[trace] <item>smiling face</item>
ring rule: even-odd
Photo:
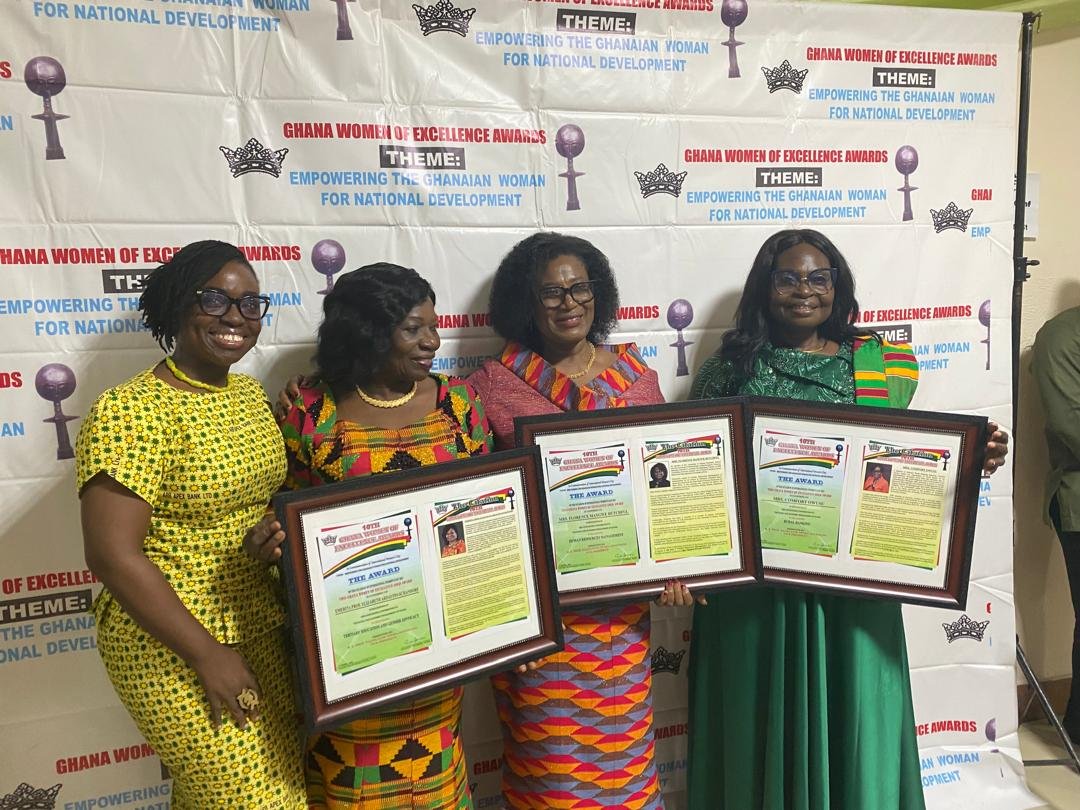
[[[583,304],[577,302],[568,294],[564,295],[560,304],[553,308],[548,308],[540,299],[540,291],[546,287],[572,287],[575,283],[586,282],[590,280],[587,268],[581,259],[573,255],[560,255],[551,260],[538,278],[534,290],[534,319],[545,351],[556,349],[565,351],[573,348],[586,339],[593,326],[595,299]]]
[[[770,286],[769,312],[774,327],[778,327],[781,332],[793,335],[803,335],[814,332],[831,316],[835,287],[824,293],[812,291],[808,283],[804,281],[789,292],[782,294]],[[801,243],[784,251],[777,256],[773,272],[792,271],[804,279],[815,270],[830,268],[830,263],[825,254],[810,244]]]
[[[652,468],[651,473],[653,480],[658,482],[667,479],[667,472],[666,468],[660,465],[657,465]]]
[[[261,320],[250,320],[242,316],[235,305],[230,305],[223,315],[215,316],[205,314],[193,299],[188,313],[176,337],[174,356],[176,362],[199,375],[225,372],[254,346],[261,330]],[[251,268],[239,261],[229,261],[203,285],[202,289],[217,289],[232,298],[259,294],[259,284]]]
[[[458,540],[458,535],[456,529],[452,527],[448,527],[445,531],[444,535],[444,539],[447,544],[451,544]]]
[[[413,307],[391,333],[391,346],[389,354],[375,375],[376,380],[390,384],[404,382],[419,382],[430,374],[433,362],[441,343],[438,333],[437,320],[434,304],[429,298]]]

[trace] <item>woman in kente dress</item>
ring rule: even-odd
[[[503,796],[511,810],[610,810],[656,810],[663,807],[654,758],[653,719],[649,650],[650,606],[647,602],[590,606],[562,612],[566,648],[526,671],[502,674],[493,679],[504,738]],[[498,450],[514,446],[513,417],[663,403],[656,373],[648,368],[635,344],[602,345],[616,321],[618,294],[612,270],[604,254],[584,239],[552,233],[538,233],[517,244],[499,264],[490,296],[491,326],[507,342],[499,356],[488,360],[468,378],[486,404]],[[691,604],[690,592],[679,583],[670,583],[660,601],[665,604]]]
[[[412,269],[376,263],[340,277],[326,298],[317,347],[318,383],[302,386],[282,425],[288,461],[287,488],[296,489],[372,474],[409,469],[489,452],[491,439],[483,408],[468,382],[430,372],[439,345],[433,288]],[[305,763],[310,807],[332,810],[466,810],[472,806],[460,733],[462,688],[455,687],[358,719],[309,739]],[[270,515],[247,539],[250,554],[267,561],[277,560],[285,535]]]
[[[691,810],[918,810],[924,807],[903,623],[899,603],[766,587],[714,594],[708,606],[695,608],[690,667],[689,801]],[[736,327],[725,334],[719,353],[705,362],[694,381],[692,398],[750,395],[869,406],[908,407],[917,386],[918,364],[909,346],[892,344],[854,325],[859,317],[852,274],[844,258],[828,238],[813,230],[788,230],[769,236],[755,258],[737,312]],[[1007,438],[991,423],[985,472],[991,472],[1003,463]]]

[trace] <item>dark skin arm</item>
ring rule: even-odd
[[[89,568],[103,583],[121,606],[139,625],[169,648],[194,669],[206,694],[214,727],[220,725],[223,710],[228,711],[240,728],[245,728],[248,717],[257,719],[257,711],[245,713],[235,698],[246,688],[260,694],[258,683],[241,655],[229,646],[218,642],[186,608],[160,570],[143,554],[143,543],[150,525],[152,506],[108,475],[100,472],[90,480],[81,493],[81,516],[86,560]]]

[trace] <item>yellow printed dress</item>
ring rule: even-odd
[[[470,810],[472,806],[460,733],[462,688],[458,687],[395,705],[385,711],[360,718],[309,739],[306,766],[310,807],[333,810]],[[396,430],[370,427],[339,419],[333,393],[325,387],[304,388],[282,426],[288,457],[288,488],[296,489],[372,474],[413,468],[489,452],[491,445],[490,429],[479,399],[468,384],[460,379],[432,374],[438,385],[435,410],[416,423]]]
[[[295,718],[292,680],[283,642],[284,616],[269,569],[242,552],[243,533],[259,520],[285,476],[284,446],[258,381],[243,375],[232,375],[224,392],[196,393],[175,389],[148,370],[101,395],[87,416],[77,440],[76,461],[79,492],[97,473],[107,474],[153,507],[144,550],[194,617],[219,641],[234,646],[243,656],[261,684],[260,718],[241,731],[227,715],[217,732],[212,728],[207,699],[193,669],[135,622],[106,589],[95,602],[99,652],[120,699],[173,777],[173,810],[229,808],[236,810],[294,810],[306,807],[302,771],[302,746]]]

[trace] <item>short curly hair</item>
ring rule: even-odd
[[[413,269],[394,264],[382,262],[365,266],[340,276],[324,300],[324,319],[318,330],[316,361],[319,377],[333,387],[350,388],[368,382],[390,354],[392,333],[414,307],[429,299],[435,304],[435,294],[430,284]]]
[[[151,271],[144,281],[138,307],[142,314],[142,322],[164,351],[171,351],[177,336],[195,303],[195,291],[201,288],[228,263],[234,261],[241,263],[254,273],[250,263],[240,249],[231,244],[214,240],[204,240],[187,245],[173,255],[170,260]]]
[[[542,340],[536,323],[535,308],[537,304],[537,280],[552,260],[561,255],[573,255],[582,261],[594,286],[594,319],[587,339],[594,343],[603,342],[617,323],[619,297],[613,271],[605,254],[585,239],[553,232],[538,232],[517,243],[501,261],[494,278],[489,299],[491,325],[497,334],[508,341],[515,341],[537,352],[543,351]]]

